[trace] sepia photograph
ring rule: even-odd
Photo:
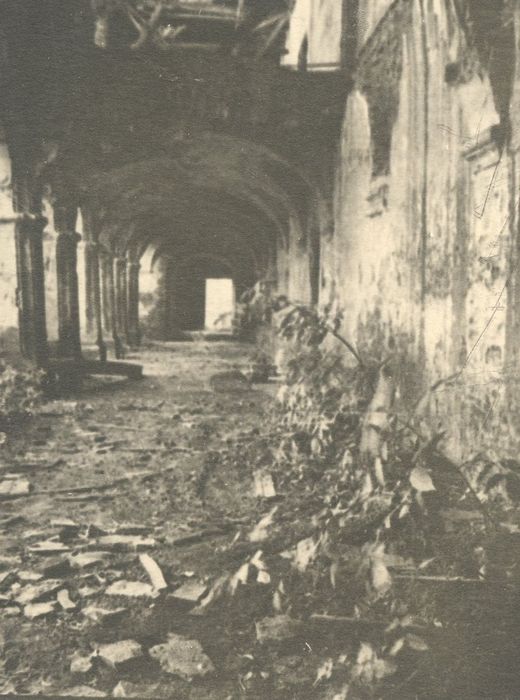
[[[520,0],[0,0],[0,698],[145,698],[172,700],[520,700]]]

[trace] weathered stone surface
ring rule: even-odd
[[[273,480],[272,475],[268,472],[264,470],[258,470],[253,473],[254,483],[254,492],[256,497],[261,498],[265,498],[267,499],[276,497],[276,491]]]
[[[110,609],[99,607],[94,605],[90,605],[82,609],[83,614],[88,618],[95,622],[99,622],[110,623],[114,622],[117,618],[121,618],[127,610],[126,608],[120,608]]]
[[[34,619],[45,616],[55,611],[55,602],[46,602],[44,603],[38,603],[26,605],[24,608],[24,616],[30,619]]]
[[[287,615],[279,615],[272,617],[267,617],[256,623],[256,632],[257,640],[261,643],[287,641],[297,637],[303,632],[303,622],[293,619]]]
[[[39,602],[51,596],[63,585],[62,581],[55,579],[49,579],[49,580],[38,583],[25,586],[15,598],[16,602],[22,605]]]
[[[209,383],[212,390],[217,393],[238,393],[246,391],[250,389],[250,384],[246,376],[241,372],[237,370],[232,370],[228,371],[220,372],[210,376]]]
[[[71,688],[66,689],[60,693],[60,696],[65,697],[107,697],[107,694],[97,689],[93,688],[89,686],[79,685],[81,686],[75,686]]]
[[[7,590],[17,578],[17,574],[16,570],[11,570],[13,571],[8,571],[0,573],[0,591]]]
[[[150,578],[154,589],[158,591],[165,589],[169,586],[168,585],[165,580],[162,571],[154,559],[147,554],[142,554],[138,557],[140,562]]]
[[[129,681],[120,681],[112,692],[112,697],[125,697],[148,698],[167,698],[166,690],[161,693],[157,684],[151,685],[147,685],[143,683],[133,683]]]
[[[22,563],[21,558],[17,556],[0,556],[0,570],[14,568],[18,566]]]
[[[135,581],[129,581],[124,580],[120,581],[117,581],[111,584],[106,590],[106,594],[109,595],[131,597],[148,597],[152,598],[157,596],[157,592],[151,584]]]
[[[63,589],[58,592],[57,596],[57,600],[63,610],[68,611],[76,610],[77,606],[71,599],[68,590]]]
[[[170,597],[182,601],[193,603],[197,603],[206,592],[208,588],[207,585],[200,583],[197,581],[188,581],[173,592]]]
[[[71,673],[78,674],[83,674],[87,673],[91,670],[93,666],[92,661],[92,655],[87,656],[83,656],[76,652],[71,658],[70,669]]]
[[[99,658],[112,668],[117,669],[125,666],[134,660],[142,656],[142,648],[140,644],[134,640],[123,640],[116,643],[101,645],[97,651]]]
[[[43,574],[36,572],[28,570],[22,570],[17,573],[18,579],[22,582],[26,582],[26,583],[30,582],[34,583],[43,579]]]
[[[71,548],[59,541],[46,540],[48,541],[44,541],[38,542],[33,545],[28,547],[27,551],[34,554],[51,555],[53,554],[69,552]]]
[[[39,572],[46,578],[60,578],[68,576],[72,570],[71,564],[69,560],[65,558],[53,558],[53,559],[46,561],[43,567],[39,568]]]
[[[119,551],[140,551],[157,546],[154,538],[148,538],[136,535],[106,535],[101,537],[97,541],[97,546],[101,549],[105,549]]]
[[[30,494],[31,487],[30,482],[25,479],[16,479],[7,479],[0,482],[0,500],[5,499],[13,498]]]
[[[106,563],[108,554],[105,552],[97,552],[91,551],[69,556],[69,560],[73,568],[84,569],[94,567],[99,564],[100,565]]]
[[[150,655],[157,660],[165,672],[178,676],[186,680],[190,680],[196,677],[204,677],[214,672],[215,669],[211,660],[204,652],[200,643],[196,640],[190,640],[175,634],[169,634],[167,643],[154,646],[150,650]]]

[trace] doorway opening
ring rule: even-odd
[[[219,331],[231,331],[233,323],[233,318],[235,310],[235,292],[233,280],[229,278],[207,278],[205,282],[205,326],[206,330]]]

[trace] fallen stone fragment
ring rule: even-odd
[[[256,623],[256,633],[257,639],[260,643],[285,641],[293,639],[301,634],[303,630],[303,622],[291,618],[287,615],[279,615],[272,617],[267,617]]]
[[[32,583],[43,580],[43,574],[36,572],[28,570],[18,571],[17,575],[19,580],[23,582],[30,582]]]
[[[12,602],[11,596],[5,595],[0,595],[0,608],[4,607],[9,606]]]
[[[150,656],[158,661],[164,671],[171,674],[176,675],[188,681],[196,677],[204,677],[215,671],[212,661],[204,652],[200,643],[196,640],[190,640],[175,634],[169,634],[167,643],[154,646],[150,650]]]
[[[92,655],[87,656],[83,656],[77,652],[71,657],[70,669],[71,673],[80,674],[88,673],[93,667],[92,660]]]
[[[158,594],[156,590],[150,584],[137,581],[130,581],[122,580],[120,581],[116,581],[109,586],[106,590],[106,594],[110,595],[132,597],[156,597]]]
[[[76,610],[77,606],[70,598],[68,590],[63,589],[58,592],[57,596],[57,600],[60,605],[64,611],[69,611]]]
[[[72,570],[71,564],[68,558],[54,558],[53,560],[47,561],[43,567],[39,568],[39,572],[43,574],[44,577],[49,578],[62,578],[71,574]]]
[[[82,569],[86,569],[94,566],[98,564],[106,564],[107,552],[86,552],[70,556],[69,561],[73,568]]]
[[[15,598],[16,602],[22,605],[39,602],[52,595],[63,585],[62,581],[54,579],[49,579],[40,583],[27,585],[21,591]]]
[[[67,518],[58,518],[54,519],[51,519],[50,524],[52,527],[56,527],[60,528],[65,527],[75,527],[79,528],[80,526],[72,520]]]
[[[89,538],[95,538],[107,535],[110,533],[105,529],[98,525],[94,524],[90,524],[87,529],[86,536]]]
[[[39,603],[26,605],[24,608],[24,615],[29,619],[35,619],[49,614],[55,611],[55,602],[47,602],[45,603]]]
[[[120,669],[137,658],[141,657],[143,652],[140,644],[134,640],[125,640],[110,644],[101,645],[97,651],[99,658],[110,667],[116,669]]]
[[[93,587],[88,585],[78,588],[78,594],[83,598],[87,598],[101,593],[103,588],[99,587]]]
[[[209,385],[214,392],[221,393],[228,393],[243,392],[250,389],[250,384],[246,376],[241,372],[237,370],[230,370],[217,373],[211,376],[209,380]]]
[[[153,588],[158,591],[169,587],[165,580],[162,572],[160,568],[154,560],[154,559],[147,554],[141,554],[139,557],[139,561],[147,573],[152,583]]]
[[[8,571],[0,573],[0,590],[7,590],[17,578],[17,574],[16,569],[12,571]]]
[[[91,620],[97,623],[101,622],[106,623],[112,623],[126,612],[126,608],[107,609],[91,605],[84,608],[82,611],[85,616]]]
[[[264,470],[257,470],[254,474],[254,493],[256,497],[269,499],[273,498],[277,495],[273,480],[272,475]]]
[[[15,606],[9,606],[1,610],[1,614],[6,617],[12,617],[17,616],[21,614],[21,609]]]
[[[81,685],[66,689],[60,693],[60,696],[67,697],[107,697],[107,694],[97,689],[93,688],[89,686],[85,686]]]
[[[131,535],[107,535],[99,538],[97,542],[97,546],[104,549],[119,551],[142,551],[142,550],[155,547],[156,543],[155,539]]]
[[[47,541],[38,542],[33,545],[28,547],[27,551],[34,554],[50,555],[58,553],[62,553],[69,552],[70,548],[63,543],[58,541],[47,540]]]
[[[208,586],[196,581],[188,581],[174,591],[171,595],[172,598],[191,603],[197,603],[208,590]]]
[[[21,564],[22,562],[21,558],[17,556],[0,556],[0,569],[13,568]]]
[[[30,482],[25,479],[7,479],[0,482],[0,499],[4,499],[15,498],[21,496],[29,495],[31,488]]]
[[[133,683],[129,681],[120,681],[115,687],[112,692],[112,696],[115,697],[158,698],[167,698],[168,696],[166,692],[161,693],[158,685],[147,685],[140,683]]]
[[[137,524],[128,523],[124,523],[115,528],[114,534],[119,535],[145,535],[153,530],[154,528],[149,526]]]

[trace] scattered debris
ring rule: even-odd
[[[105,590],[106,594],[109,595],[131,597],[155,597],[159,594],[154,587],[150,584],[137,581],[120,580],[113,583]]]
[[[303,628],[303,623],[286,615],[280,615],[272,617],[267,617],[256,623],[256,636],[259,643],[286,641],[293,639],[301,635]]]
[[[60,693],[60,696],[67,697],[107,697],[107,694],[97,689],[93,688],[89,686],[85,686],[81,685],[66,689]]]
[[[260,520],[255,527],[249,534],[248,538],[250,542],[259,542],[264,541],[268,537],[270,528],[273,524],[274,520],[274,517],[278,510],[278,506],[276,506]]]
[[[15,606],[9,606],[7,607],[2,609],[2,615],[6,617],[12,617],[17,616],[21,614],[21,609]]]
[[[9,571],[0,573],[0,590],[7,590],[17,578],[17,570]]]
[[[55,579],[50,579],[41,583],[26,585],[15,598],[16,602],[22,605],[39,602],[52,595],[63,585],[62,581]]]
[[[192,680],[195,677],[204,677],[215,671],[212,661],[204,652],[199,642],[195,640],[190,640],[175,634],[169,634],[168,639],[166,643],[154,646],[150,650],[150,656],[158,661],[164,671],[171,674],[176,675],[188,681]]]
[[[126,608],[121,608],[109,609],[98,607],[93,604],[82,609],[82,613],[91,620],[97,623],[103,622],[104,623],[113,623],[116,619],[121,617],[126,611]]]
[[[32,620],[49,614],[55,611],[55,602],[46,602],[44,603],[38,603],[26,605],[24,608],[24,616]]]
[[[83,656],[76,651],[71,658],[70,669],[71,673],[78,674],[83,674],[87,673],[91,670],[93,666],[92,661],[93,655]]]
[[[130,662],[142,656],[143,653],[141,645],[135,640],[125,640],[114,643],[101,645],[97,650],[97,654],[102,661],[106,663],[110,667],[116,669],[121,669]]]
[[[109,550],[124,551],[141,551],[145,549],[156,547],[156,541],[152,538],[148,538],[140,536],[126,535],[107,535],[100,537],[97,541],[97,546],[103,549],[106,548]]]
[[[107,552],[87,552],[69,556],[69,560],[73,568],[82,569],[93,567],[98,564],[102,564],[106,563],[107,556]]]
[[[77,606],[70,598],[68,590],[63,589],[58,592],[57,596],[57,600],[60,605],[64,611],[71,611],[77,609]]]
[[[264,470],[258,470],[254,472],[254,492],[256,497],[269,499],[273,498],[277,495],[272,476],[270,473]]]
[[[71,574],[72,570],[70,560],[66,558],[56,558],[47,562],[39,571],[45,578],[62,578]]]
[[[209,384],[212,390],[217,393],[240,393],[249,390],[251,386],[249,381],[243,373],[237,370],[231,370],[229,371],[220,372],[211,376],[209,380]]]
[[[126,697],[147,698],[167,698],[168,694],[160,693],[158,685],[147,685],[143,683],[133,683],[129,681],[120,681],[112,692],[112,696],[122,698]]]
[[[32,583],[43,580],[43,573],[34,572],[29,570],[22,570],[17,572],[17,577],[19,581],[28,583]]]
[[[196,581],[188,581],[173,592],[170,597],[184,602],[193,603],[198,603],[208,590],[208,585],[200,583]]]
[[[46,541],[39,542],[27,548],[27,551],[34,554],[38,554],[49,555],[58,553],[63,552],[70,552],[70,547],[59,541],[48,540]]]
[[[15,478],[16,479],[6,479],[0,482],[0,499],[6,499],[29,495],[31,488],[30,482],[28,480]]]
[[[150,578],[153,588],[158,591],[165,589],[168,587],[160,568],[154,560],[147,554],[142,554],[138,557],[140,562]]]

